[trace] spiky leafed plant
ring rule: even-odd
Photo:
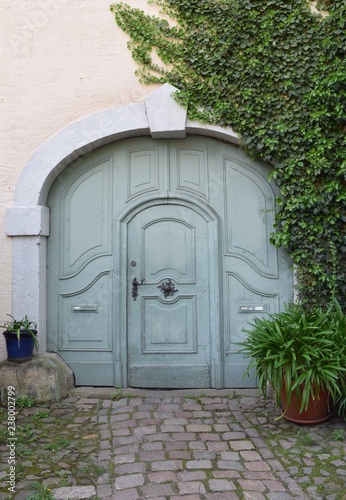
[[[334,401],[342,394],[342,388],[345,384],[346,358],[346,320],[338,303],[334,303],[328,310],[316,309],[312,311],[306,311],[302,305],[289,304],[283,312],[269,315],[265,317],[257,318],[250,324],[252,328],[248,330],[244,330],[248,335],[246,340],[241,343],[241,351],[246,358],[251,358],[247,371],[247,375],[254,367],[257,375],[259,388],[266,397],[268,381],[275,391],[278,402],[283,389],[286,393],[287,403],[290,404],[293,392],[300,399],[300,412],[307,409],[310,397],[314,400],[318,399],[320,390],[327,389]]]

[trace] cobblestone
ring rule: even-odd
[[[346,440],[345,423],[336,416],[320,425],[299,427],[282,419],[276,420],[280,410],[271,402],[255,396],[239,395],[228,397],[225,391],[211,391],[209,396],[192,394],[188,391],[117,391],[113,400],[110,391],[83,388],[77,389],[66,399],[46,407],[35,406],[18,410],[16,418],[17,439],[16,444],[16,492],[10,497],[6,480],[8,471],[6,438],[0,442],[0,500],[11,499],[24,500],[34,493],[38,484],[50,490],[55,499],[128,500],[146,499],[153,500],[262,500],[310,499],[346,500]],[[0,416],[6,417],[4,408]]]

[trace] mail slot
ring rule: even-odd
[[[98,312],[98,306],[96,305],[79,305],[77,306],[73,306],[72,309],[73,312]]]
[[[266,310],[265,306],[240,306],[238,312],[241,313],[253,313],[262,312],[266,312]]]

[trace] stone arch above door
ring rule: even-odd
[[[165,85],[149,94],[143,103],[126,105],[108,109],[88,116],[66,127],[53,136],[40,147],[25,166],[15,189],[14,200],[14,206],[8,209],[6,234],[12,236],[11,232],[16,231],[15,216],[14,208],[21,207],[44,206],[51,186],[60,173],[71,163],[79,157],[100,147],[121,139],[139,136],[150,136],[154,139],[160,139],[167,138],[172,139],[185,138],[187,134],[204,135],[221,139],[235,144],[239,143],[238,136],[232,129],[208,125],[189,120],[185,109],[176,103],[172,95],[177,90],[169,84]]]
[[[239,143],[237,135],[231,128],[224,128],[199,123],[188,119],[185,109],[176,103],[171,94],[177,90],[168,83],[148,95],[143,103],[124,105],[95,113],[67,126],[46,141],[34,154],[24,168],[15,189],[13,206],[7,208],[5,233],[13,238],[13,264],[12,313],[19,316],[26,314],[38,322],[40,334],[40,352],[46,352],[46,238],[49,234],[49,210],[46,204],[48,193],[54,181],[69,164],[83,155],[95,149],[121,139],[139,136],[150,136],[155,139],[166,138],[184,138],[187,134],[204,135],[224,140],[235,144]],[[28,282],[30,286],[30,293],[26,292]]]

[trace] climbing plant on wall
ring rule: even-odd
[[[346,0],[319,1],[316,7],[324,12],[313,13],[307,0],[154,0],[153,4],[161,6],[160,16],[152,16],[122,3],[111,5],[117,23],[130,37],[129,47],[139,67],[137,73],[143,83],[170,83],[178,89],[175,98],[188,109],[189,118],[223,126],[231,126],[240,136],[242,145],[250,154],[273,164],[273,176],[281,191],[272,243],[286,248],[297,267],[299,296],[301,301],[312,306],[322,304],[327,305],[334,295],[346,309],[346,62]]]

